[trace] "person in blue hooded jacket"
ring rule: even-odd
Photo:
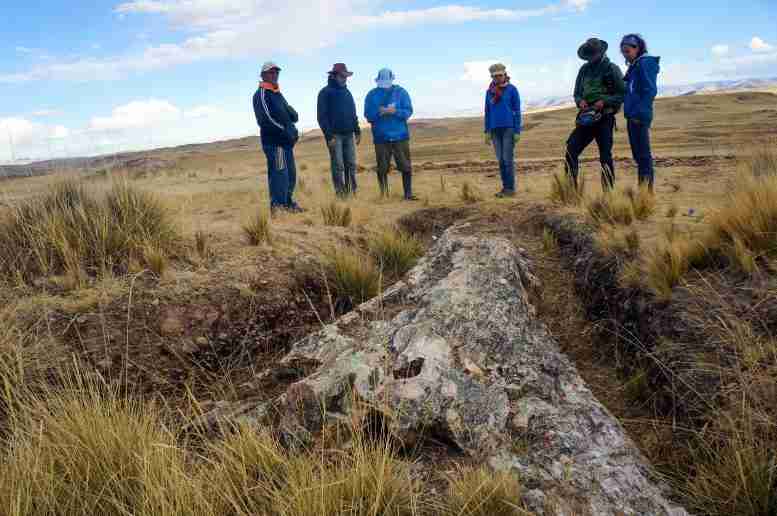
[[[365,100],[364,116],[371,124],[376,157],[378,180],[382,196],[387,196],[389,192],[388,174],[392,157],[394,158],[397,168],[401,173],[405,200],[417,200],[412,191],[412,169],[409,142],[410,135],[407,122],[414,112],[410,97],[406,90],[394,84],[395,76],[389,68],[380,70],[376,79],[377,87],[370,91]]]
[[[652,123],[654,114],[653,105],[657,92],[657,76],[660,70],[659,62],[661,58],[648,55],[648,49],[645,41],[639,34],[628,34],[621,41],[621,51],[629,66],[625,76],[626,90],[624,102],[624,114],[627,120],[628,135],[633,157],[638,167],[638,181],[640,186],[646,186],[652,194],[654,187],[654,169],[650,141],[650,127]]]
[[[489,70],[493,81],[486,92],[485,105],[485,138],[486,144],[493,144],[499,164],[502,186],[502,190],[495,195],[498,197],[513,197],[516,191],[514,161],[514,147],[519,142],[522,127],[521,120],[521,105],[519,92],[515,86],[510,83],[510,79],[503,64],[498,63],[491,66]]]

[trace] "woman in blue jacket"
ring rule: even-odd
[[[516,192],[514,162],[514,148],[520,139],[521,127],[521,115],[520,96],[516,87],[511,84],[504,65],[498,62],[489,68],[492,78],[492,82],[486,93],[485,108],[485,138],[486,144],[493,144],[499,164],[502,183],[502,191],[496,194],[497,197],[513,197]]]
[[[660,70],[659,62],[661,58],[648,55],[648,49],[645,41],[639,34],[628,34],[622,39],[621,50],[629,66],[628,70],[624,78],[626,85],[626,92],[624,102],[624,114],[627,120],[628,134],[633,156],[638,166],[638,180],[640,186],[646,186],[652,194],[654,187],[654,169],[650,141],[650,129],[653,119],[653,105],[657,92],[657,76]]]

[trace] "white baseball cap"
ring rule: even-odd
[[[263,74],[264,73],[270,71],[274,69],[280,71],[281,71],[281,68],[275,63],[271,61],[269,61],[264,63],[261,70]]]

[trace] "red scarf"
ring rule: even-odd
[[[491,86],[490,84],[489,90],[493,96],[491,100],[492,104],[496,104],[500,101],[505,89],[510,82],[509,75],[505,81],[502,85],[497,85],[495,81],[492,81]]]
[[[280,91],[279,85],[270,83],[271,82],[262,81],[259,86],[260,88],[265,89],[271,91],[275,93],[279,93]]]

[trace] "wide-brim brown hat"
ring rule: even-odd
[[[606,41],[596,38],[590,38],[578,48],[578,55],[580,59],[587,61],[599,55],[604,55],[608,49],[608,44]]]
[[[328,74],[334,75],[341,74],[349,77],[353,75],[353,72],[349,71],[344,63],[337,63],[333,65],[331,72],[330,70]]]

